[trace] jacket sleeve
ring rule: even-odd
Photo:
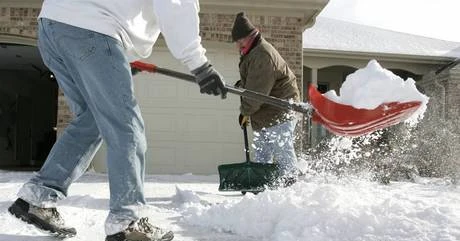
[[[199,4],[197,0],[154,0],[154,10],[160,29],[168,47],[173,56],[187,66],[190,71],[202,66],[207,60],[205,53],[206,51],[201,44],[201,38],[199,35],[199,18],[198,14],[199,10]]]
[[[249,63],[248,69],[248,73],[246,78],[245,87],[246,89],[262,93],[266,95],[269,95],[275,83],[276,78],[275,75],[275,66],[270,55],[265,53],[260,55]],[[249,116],[253,114],[258,111],[263,103],[261,102],[246,98],[242,98],[241,104],[240,111],[242,115]]]

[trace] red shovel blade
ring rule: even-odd
[[[331,132],[337,135],[346,136],[358,136],[367,134],[377,130],[385,128],[389,126],[394,125],[408,118],[420,107],[421,103],[420,101],[415,101],[400,103],[398,102],[384,103],[373,109],[359,109],[349,105],[340,104],[330,100],[324,96],[311,84],[309,87],[309,92],[310,102],[314,109],[313,116],[313,121],[320,123]]]

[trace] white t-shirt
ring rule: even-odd
[[[148,57],[151,53],[153,45],[161,32],[172,55],[179,60],[191,70],[198,68],[206,62],[205,50],[201,44],[201,39],[199,35],[199,5],[198,0],[44,0],[39,18],[47,18],[74,26],[87,29],[113,37],[122,42],[130,61]]]

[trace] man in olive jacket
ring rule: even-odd
[[[243,12],[237,14],[232,31],[232,39],[236,44],[240,52],[241,57],[239,65],[240,75],[240,80],[236,85],[243,88],[287,100],[299,101],[299,92],[296,81],[296,77],[290,69],[285,61],[274,47],[264,39],[256,28],[251,23]],[[275,162],[279,164],[283,175],[294,176],[297,170],[296,165],[297,161],[293,143],[295,126],[297,121],[294,114],[289,111],[243,97],[241,100],[239,122],[241,126],[246,125],[249,119],[254,132],[255,158],[257,162],[263,162],[268,163]]]

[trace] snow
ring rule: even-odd
[[[451,241],[460,240],[460,187],[446,179],[418,178],[413,182],[393,182],[389,185],[384,185],[358,178],[338,178],[326,175],[307,176],[301,181],[288,188],[263,192],[257,195],[248,194],[244,196],[237,192],[218,192],[218,176],[200,176],[189,174],[185,175],[163,175],[147,176],[145,189],[148,206],[148,217],[155,225],[173,230],[177,240],[187,241],[200,240],[254,241],[258,240],[277,241],[315,241],[378,240],[395,241],[436,240]],[[79,235],[68,240],[104,240],[103,224],[107,211],[109,194],[106,174],[90,173],[86,174],[70,187],[68,198],[60,202],[58,208],[69,225],[75,226]],[[24,224],[7,213],[7,207],[16,199],[16,193],[22,184],[30,178],[33,172],[14,172],[0,171],[0,189],[3,194],[0,198],[0,241],[53,240],[29,225]]]
[[[345,51],[386,54],[398,54],[420,56],[443,57],[460,58],[460,43],[430,38],[404,33],[397,32],[338,20],[324,17],[317,17],[315,23],[312,27],[305,30],[303,34],[303,49],[316,49],[340,51]]]
[[[370,60],[366,67],[359,69],[355,72],[347,76],[345,81],[340,88],[340,96],[338,96],[335,90],[331,90],[324,94],[329,99],[341,104],[350,105],[356,108],[373,109],[384,103],[397,102],[404,103],[402,102],[418,101],[423,102],[418,109],[407,121],[413,123],[423,118],[429,98],[425,95],[419,92],[416,87],[415,82],[411,77],[405,80],[388,70],[383,68],[376,60]]]

